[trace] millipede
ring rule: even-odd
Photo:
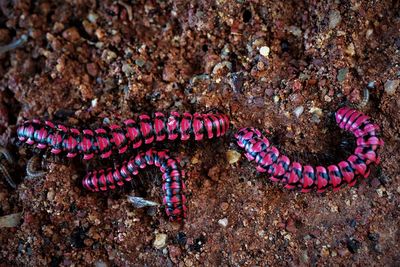
[[[109,158],[112,153],[124,154],[129,147],[137,149],[146,144],[150,144],[154,142],[162,142],[168,140],[172,141],[179,139],[183,141],[192,138],[197,141],[207,138],[210,139],[224,135],[227,131],[229,127],[229,119],[226,115],[209,113],[205,114],[195,113],[185,113],[171,112],[168,116],[160,112],[155,112],[152,116],[145,114],[139,115],[137,120],[131,119],[127,119],[120,125],[116,124],[104,125],[96,129],[82,129],[66,126],[66,125],[45,120],[34,119],[23,122],[17,129],[17,136],[19,141],[41,149],[50,149],[51,153],[56,154],[65,153],[67,157],[72,158],[82,154],[84,160],[91,160],[97,153],[102,158]]]
[[[185,189],[184,180],[184,171],[180,169],[178,161],[172,157],[170,157],[167,150],[160,150],[150,149],[145,152],[140,152],[120,165],[113,168],[95,170],[87,173],[82,182],[84,188],[91,191],[105,191],[110,189],[114,189],[118,186],[122,186],[126,183],[131,181],[134,176],[138,175],[139,171],[145,167],[153,165],[160,168],[160,170],[163,174],[162,176],[163,203],[165,206],[166,213],[171,221],[183,221],[186,217],[186,198],[184,194]]]
[[[356,176],[368,177],[370,173],[369,165],[374,164],[379,164],[380,160],[378,154],[378,150],[384,143],[379,134],[380,128],[377,124],[371,122],[370,118],[361,112],[347,107],[342,107],[335,114],[336,122],[340,128],[350,132],[356,137],[356,147],[353,154],[346,159],[327,167],[319,166],[314,167],[309,165],[304,166],[298,162],[292,161],[285,155],[281,154],[276,147],[271,145],[269,140],[258,129],[252,128],[242,128],[235,134],[235,138],[238,145],[246,151],[245,155],[248,160],[256,162],[258,171],[263,172],[267,172],[270,176],[270,180],[284,184],[285,188],[291,189],[300,188],[302,192],[308,192],[314,188],[319,192],[323,192],[330,186],[336,191],[345,183],[352,187],[356,182]]]
[[[186,199],[184,193],[185,188],[183,180],[184,172],[180,168],[177,160],[169,156],[168,150],[156,150],[152,148],[144,152],[138,151],[142,146],[156,142],[193,139],[197,141],[215,138],[225,135],[229,128],[229,119],[227,115],[216,113],[186,113],[171,112],[167,115],[157,111],[153,115],[144,114],[138,115],[136,120],[127,118],[121,125],[115,124],[104,125],[95,129],[69,127],[63,124],[45,120],[34,119],[23,122],[17,129],[17,137],[20,142],[36,147],[41,150],[49,149],[52,154],[65,154],[69,159],[81,155],[84,160],[91,160],[97,155],[104,159],[110,157],[113,153],[124,154],[131,147],[137,154],[117,167],[94,170],[87,173],[82,182],[84,188],[91,191],[102,191],[111,190],[132,180],[133,176],[138,174],[139,170],[151,165],[159,167],[162,173],[163,184],[162,188],[164,196],[163,201],[167,215],[171,221],[183,221],[186,217]]]

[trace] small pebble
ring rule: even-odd
[[[339,82],[343,82],[344,81],[349,70],[348,68],[343,68],[338,71],[337,79]]]
[[[109,64],[110,63],[116,59],[117,58],[117,54],[114,52],[110,50],[104,50],[101,57],[102,57],[103,60],[105,60],[105,62]]]
[[[104,262],[100,260],[98,261],[97,261],[94,263],[95,267],[107,267],[108,265]]]
[[[223,202],[222,204],[221,202],[221,208],[224,212],[225,211],[229,208],[229,204],[227,202]]]
[[[373,33],[373,29],[368,29],[366,32],[366,38],[369,39]]]
[[[220,170],[218,166],[213,166],[213,167],[209,169],[208,174],[209,177],[214,181],[218,181],[220,177]]]
[[[50,190],[49,192],[48,190],[47,196],[47,200],[52,201],[53,200],[55,195],[55,191],[54,190]]]
[[[187,237],[185,233],[184,232],[180,232],[176,235],[176,239],[179,245],[183,246],[186,245],[187,241]]]
[[[285,228],[288,232],[293,233],[297,232],[297,228],[295,224],[295,221],[293,219],[289,218],[286,223],[286,224]]]
[[[330,208],[331,212],[338,212],[338,206],[334,205],[331,205]]]
[[[293,112],[296,117],[299,118],[304,111],[304,107],[302,106],[298,106],[298,108],[297,106]]]
[[[332,29],[333,29],[340,24],[342,18],[340,12],[337,10],[332,10],[329,15],[329,28]]]
[[[227,161],[228,159],[229,164],[233,164],[240,160],[241,155],[240,153],[234,150],[228,150],[226,153]]]
[[[85,246],[90,247],[93,245],[94,241],[92,239],[88,238],[87,237],[84,241]]]
[[[147,62],[142,59],[139,58],[135,60],[135,64],[140,67],[143,67],[146,63]]]
[[[332,98],[330,96],[326,95],[325,94],[324,99],[326,102],[331,102],[332,100]]]
[[[98,99],[96,98],[91,101],[91,105],[94,109],[96,107],[98,103]]]
[[[169,82],[173,82],[177,81],[176,76],[176,68],[172,65],[166,65],[163,70],[163,80]]]
[[[65,39],[71,42],[75,42],[79,40],[80,39],[80,35],[78,31],[75,27],[72,27],[65,30],[62,35]]]
[[[227,227],[228,223],[228,219],[226,218],[222,218],[224,219],[220,219],[218,222],[218,224],[222,226],[223,227]]]
[[[98,28],[95,30],[95,34],[97,38],[101,41],[102,40],[106,37],[106,33],[103,29],[99,28]]]
[[[379,197],[383,197],[384,195],[385,189],[381,187],[376,190],[376,191]]]
[[[191,259],[187,258],[185,258],[184,262],[185,266],[189,267],[193,266],[193,263]]]
[[[371,89],[375,89],[376,85],[376,81],[371,81],[367,84],[367,88],[373,90]]]
[[[98,16],[95,12],[94,14],[91,10],[88,15],[87,18],[91,23],[96,23],[97,18],[98,20]]]
[[[270,48],[267,46],[262,46],[259,51],[261,55],[267,58],[268,57],[270,52]]]
[[[133,73],[134,75],[134,70],[132,66],[128,63],[124,63],[122,66],[122,70],[125,74],[127,77],[132,75]]]
[[[86,65],[86,69],[89,75],[93,77],[96,77],[98,73],[98,67],[96,63],[89,63],[87,64]]]
[[[345,51],[345,52],[351,56],[354,56],[355,54],[355,48],[353,43],[350,43],[347,47]]]
[[[302,33],[301,29],[299,27],[295,26],[290,26],[289,28],[289,32],[295,36],[297,37],[301,37]]]
[[[92,35],[93,34],[95,30],[95,26],[93,24],[86,20],[85,19],[82,23],[83,26],[86,32],[90,35]]]
[[[302,263],[308,263],[309,261],[309,257],[307,253],[307,250],[303,250],[305,251],[302,251],[300,255],[300,259]]]
[[[318,116],[319,117],[323,115],[322,110],[320,108],[316,107],[311,107],[309,111],[309,112]]]
[[[384,89],[387,94],[390,95],[394,95],[396,91],[396,90],[400,84],[400,80],[387,80],[384,85]]]
[[[155,241],[154,239],[153,246],[157,249],[161,249],[165,247],[166,246],[167,236],[167,235],[162,233],[158,233],[157,235],[156,233]]]
[[[356,253],[361,247],[361,243],[358,241],[354,239],[350,239],[347,243],[347,246],[350,252],[352,253]]]
[[[330,254],[329,249],[325,246],[323,246],[321,250],[321,256],[324,257],[328,257]]]
[[[6,227],[7,228],[11,227],[15,227],[20,223],[22,215],[22,213],[15,213],[13,214],[7,215],[0,217],[0,228]]]
[[[195,154],[197,155],[194,155],[191,159],[191,164],[198,164],[200,162],[199,157],[199,155]]]
[[[343,257],[348,255],[349,254],[349,250],[345,248],[341,249],[339,249],[338,252],[339,256]]]

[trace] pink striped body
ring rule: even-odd
[[[321,166],[313,167],[309,165],[302,166],[299,162],[291,162],[287,156],[280,154],[277,148],[272,146],[266,137],[264,137],[258,129],[250,128],[244,128],[238,131],[235,136],[237,144],[246,151],[245,155],[248,159],[256,162],[258,171],[269,173],[271,181],[283,183],[287,189],[296,188],[300,188],[302,192],[309,192],[312,188],[316,188],[318,192],[324,192],[329,186],[335,190],[339,189],[342,184],[346,183],[352,187],[355,183],[356,176],[368,177],[370,173],[369,164],[379,164],[378,149],[383,146],[383,142],[379,135],[379,126],[371,122],[369,117],[358,111],[347,108],[340,108],[336,114],[336,121],[340,128],[352,132],[356,137],[356,148],[351,156],[335,165],[331,165],[327,167]]]

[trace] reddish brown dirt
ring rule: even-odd
[[[267,3],[238,1],[197,2],[189,5],[186,1],[136,1],[132,4],[119,1],[18,1],[0,0],[0,45],[8,44],[24,34],[29,35],[28,41],[18,48],[0,55],[0,141],[19,158],[14,178],[20,182],[16,190],[9,188],[4,180],[0,182],[0,217],[23,211],[22,221],[14,228],[0,228],[1,266],[132,266],[139,265],[162,266],[223,265],[227,266],[282,265],[399,265],[400,145],[400,87],[391,95],[383,89],[387,80],[400,80],[400,9],[398,1],[272,1]],[[228,149],[237,149],[231,143],[231,137],[212,142],[179,144],[170,148],[181,157],[187,173],[189,215],[184,227],[170,223],[161,210],[135,210],[125,198],[133,189],[127,188],[106,194],[86,193],[79,184],[86,165],[80,160],[73,161],[47,154],[43,161],[46,177],[28,181],[23,179],[26,162],[34,153],[27,147],[15,147],[15,125],[24,118],[44,117],[75,125],[97,125],[107,118],[111,121],[130,117],[137,112],[166,111],[205,111],[217,109],[231,115],[233,129],[250,125],[270,130],[280,148],[303,162],[323,161],[326,156],[342,157],[345,152],[337,148],[344,135],[335,127],[331,114],[346,102],[358,103],[366,85],[370,83],[370,100],[363,110],[382,126],[385,147],[381,152],[382,164],[353,188],[346,187],[337,192],[300,194],[271,183],[242,157],[238,163],[228,164],[225,154]],[[160,199],[160,175],[155,169],[142,175],[133,192],[156,202]],[[167,234],[166,244],[157,249],[152,243],[159,234]],[[264,58],[258,50],[264,46],[270,47],[270,54]],[[300,105],[305,108],[298,119],[292,112]]]

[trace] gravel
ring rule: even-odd
[[[391,96],[395,94],[397,89],[398,88],[400,84],[400,80],[387,80],[384,85],[384,89],[387,94]]]
[[[92,266],[104,263],[108,266],[186,266],[265,266],[297,265],[328,266],[395,266],[398,261],[399,243],[395,234],[398,229],[400,138],[398,55],[399,6],[396,1],[349,1],[344,5],[336,1],[297,1],[295,6],[291,1],[219,1],[211,4],[164,1],[96,1],[62,1],[54,5],[50,1],[8,1],[1,8],[0,38],[4,37],[1,46],[12,44],[12,50],[0,54],[0,140],[18,160],[15,167],[7,167],[18,183],[16,190],[0,181],[0,217],[23,212],[11,227],[0,230],[0,262],[7,266]],[[111,167],[126,159],[118,155],[108,160],[95,159],[87,164],[78,159],[71,160],[62,155],[53,156],[48,150],[42,150],[43,168],[49,171],[44,179],[22,180],[27,160],[39,151],[15,145],[15,126],[24,119],[43,118],[82,128],[98,127],[103,123],[120,122],[138,113],[175,112],[225,112],[232,120],[228,137],[215,140],[167,142],[158,144],[183,161],[189,216],[183,225],[169,222],[163,207],[137,209],[126,199],[129,194],[162,204],[161,190],[162,176],[152,169],[142,170],[132,184],[111,192],[88,193],[80,185],[85,171],[100,167]],[[349,102],[358,103],[369,81],[376,81],[370,91],[371,96],[363,111],[381,127],[385,143],[379,167],[372,167],[369,179],[358,179],[354,188],[344,187],[336,192],[329,190],[322,194],[293,192],[269,181],[267,173],[259,173],[232,142],[234,131],[243,127],[259,127],[278,150],[303,164],[334,163],[346,158],[349,152],[338,145],[342,140],[354,145],[354,140],[336,126],[333,115],[336,110]],[[19,46],[12,42],[24,35],[29,37]],[[304,110],[298,120],[294,111],[301,106]],[[369,237],[371,231],[380,238]]]

